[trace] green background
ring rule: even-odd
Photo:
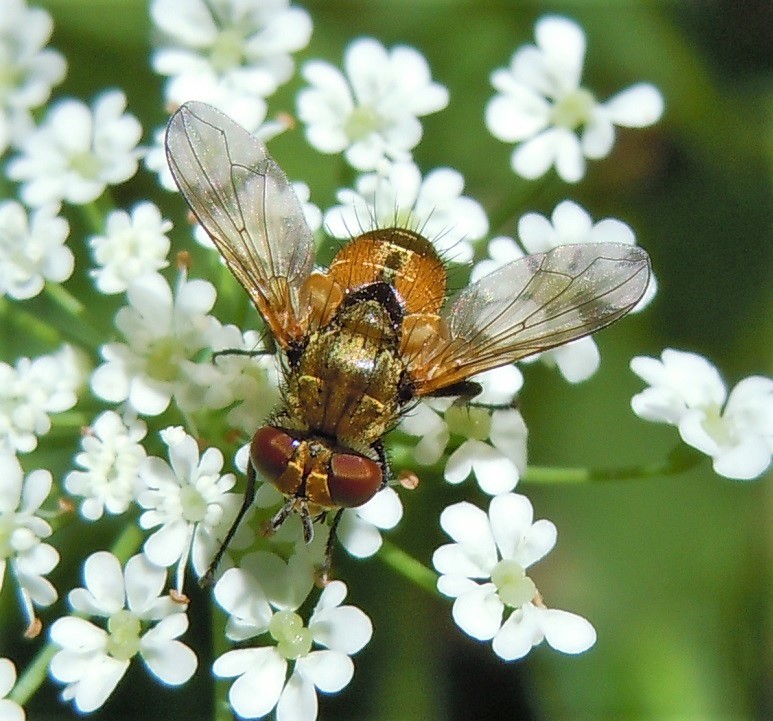
[[[572,387],[543,366],[528,366],[521,408],[530,430],[530,462],[538,465],[611,467],[661,460],[678,441],[675,429],[646,423],[631,414],[629,400],[643,385],[627,368],[632,355],[658,355],[665,346],[705,354],[720,368],[729,386],[752,373],[770,374],[771,334],[771,4],[763,2],[349,2],[304,2],[315,22],[311,44],[296,60],[322,57],[339,65],[344,45],[358,34],[415,46],[427,56],[435,79],[449,87],[452,101],[445,111],[424,119],[424,140],[414,154],[424,171],[446,164],[466,176],[466,191],[490,211],[515,206],[517,213],[492,232],[514,233],[516,217],[529,209],[548,214],[557,202],[570,196],[597,218],[616,216],[634,226],[639,243],[650,251],[661,290],[650,309],[601,334],[602,367],[591,381]],[[372,643],[357,657],[354,681],[340,696],[321,699],[321,719],[520,719],[640,721],[744,721],[771,716],[771,502],[769,481],[735,482],[715,476],[706,463],[684,475],[599,485],[522,485],[540,517],[551,518],[560,529],[557,548],[532,574],[548,605],[575,611],[592,620],[600,636],[594,649],[578,658],[563,656],[543,645],[520,663],[499,663],[488,646],[466,638],[452,625],[448,601],[421,591],[374,559],[356,563],[338,553],[338,574],[349,583],[350,599],[370,614],[376,628]],[[534,21],[545,12],[561,12],[581,23],[588,36],[585,83],[601,100],[642,79],[655,83],[666,97],[666,115],[654,129],[620,132],[611,157],[593,164],[579,185],[520,181],[509,171],[509,147],[490,137],[483,124],[483,106],[492,94],[489,72],[508,63],[515,48],[531,40]],[[162,82],[149,68],[150,27],[145,4],[134,0],[96,1],[50,0],[38,3],[50,11],[56,27],[52,45],[68,57],[69,75],[55,95],[91,99],[99,90],[120,85],[147,133],[164,121]],[[211,683],[207,670],[208,600],[194,593],[192,637],[203,663],[195,680],[180,690],[160,689],[137,663],[95,719],[211,718]],[[405,495],[406,517],[390,538],[424,562],[444,539],[437,523],[439,509],[460,498],[483,502],[471,481],[454,490],[426,477],[417,491]],[[274,141],[271,151],[292,178],[308,180],[317,203],[327,208],[341,179],[341,161],[313,152],[298,129]],[[144,172],[114,193],[123,208],[151,196],[168,216],[183,219],[180,199],[153,189],[153,177]],[[30,719],[73,717],[76,713],[54,701],[59,689],[50,684],[27,706]],[[14,332],[8,321],[2,360],[44,351]],[[3,650],[22,665],[36,649],[3,629]],[[272,113],[293,108],[292,96],[302,84],[298,77],[268,101]],[[65,471],[73,446],[64,445],[45,457],[54,471]],[[119,524],[102,524],[87,549],[105,547]],[[66,559],[53,577],[61,591],[77,560]]]

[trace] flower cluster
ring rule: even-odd
[[[544,639],[555,649],[571,654],[582,653],[595,643],[597,633],[585,618],[564,611],[547,609],[526,570],[550,551],[556,542],[556,527],[548,520],[533,521],[533,508],[525,496],[507,493],[492,498],[487,515],[474,505],[464,502],[447,507],[441,515],[441,527],[455,541],[437,549],[433,557],[433,565],[442,574],[438,581],[438,588],[444,594],[454,598],[453,615],[456,622],[469,635],[480,640],[492,640],[493,651],[506,661],[521,658]],[[477,579],[490,579],[482,584]]]
[[[344,58],[344,74],[327,62],[313,60],[303,67],[302,73],[309,86],[298,94],[298,115],[305,124],[306,135],[310,144],[323,153],[343,153],[347,161],[356,169],[362,171],[377,170],[392,162],[410,160],[412,150],[421,140],[422,128],[418,118],[443,109],[448,103],[449,96],[446,88],[432,80],[427,60],[412,47],[398,46],[388,50],[375,39],[365,38],[350,43]]]
[[[97,552],[88,557],[84,565],[85,588],[76,588],[68,594],[69,603],[77,615],[61,617],[51,626],[51,639],[61,648],[51,660],[51,673],[55,680],[65,685],[62,698],[74,701],[76,708],[85,714],[102,706],[126,672],[133,657],[139,654],[153,675],[169,685],[184,684],[196,671],[197,659],[192,650],[177,639],[189,627],[185,609],[164,593],[166,574],[164,570],[151,564],[143,554],[130,558],[122,570],[117,558],[108,552]],[[94,624],[86,617],[99,617],[107,628]]]
[[[760,477],[770,466],[773,449],[773,379],[761,376],[751,376],[740,381],[729,393],[717,369],[705,358],[695,353],[666,349],[659,359],[639,355],[631,360],[631,370],[651,386],[633,397],[631,404],[634,412],[643,419],[676,426],[683,441],[712,458],[715,472],[728,478],[746,480]]]
[[[550,16],[538,21],[535,28],[536,45],[523,46],[513,56],[509,67],[496,70],[490,79],[498,93],[486,106],[486,124],[492,135],[505,142],[517,144],[511,158],[512,171],[526,179],[538,179],[554,165],[560,178],[567,182],[577,182],[585,175],[585,160],[607,157],[614,145],[614,125],[635,128],[647,127],[658,121],[663,111],[663,100],[658,90],[650,84],[640,83],[619,93],[604,103],[599,103],[591,91],[581,85],[586,43],[584,32],[577,24],[566,18]]]
[[[317,718],[316,688],[325,693],[337,693],[352,679],[354,668],[350,656],[362,649],[372,637],[372,626],[368,617],[357,607],[342,604],[347,594],[346,584],[335,580],[324,588],[306,624],[297,612],[313,583],[313,566],[301,555],[295,556],[288,565],[273,554],[264,553],[245,558],[241,568],[228,570],[216,585],[215,596],[229,616],[226,634],[230,640],[242,642],[265,635],[270,637],[267,645],[242,647],[227,652],[214,661],[213,672],[221,678],[237,677],[229,690],[229,700],[234,711],[242,717],[251,718],[266,716],[275,706],[277,719],[283,721],[295,718]],[[263,588],[258,579],[270,579],[272,587]],[[292,672],[287,679],[288,662],[292,662]]]
[[[44,9],[27,7],[25,0],[3,0],[0,4],[0,56],[3,68],[3,78],[0,87],[0,156],[11,146],[19,146],[33,127],[32,110],[44,104],[49,98],[52,88],[63,80],[66,72],[66,62],[62,55],[55,50],[45,47],[51,36],[54,25],[50,16]]]
[[[7,568],[17,584],[22,606],[29,624],[28,635],[38,635],[33,605],[44,607],[51,605],[58,597],[56,589],[44,576],[52,571],[59,562],[59,554],[55,548],[40,540],[50,536],[52,532],[50,524],[44,519],[41,507],[51,493],[52,477],[48,470],[36,470],[24,477],[22,468],[15,456],[0,450],[0,478],[2,482],[0,498],[0,589],[2,589]]]
[[[453,600],[452,616],[461,629],[507,662],[521,658],[542,641],[563,653],[580,654],[596,642],[595,628],[581,616],[548,607],[528,571],[554,547],[558,531],[549,520],[535,520],[530,500],[512,491],[527,474],[527,425],[518,407],[518,395],[532,372],[510,364],[473,376],[463,397],[414,398],[385,444],[355,448],[380,460],[387,482],[366,504],[337,512],[310,501],[304,529],[297,497],[289,499],[262,477],[248,439],[262,424],[281,424],[280,403],[298,403],[284,386],[298,344],[247,328],[257,320],[213,255],[190,241],[212,248],[204,228],[166,220],[183,211],[180,197],[138,201],[132,194],[157,178],[129,183],[143,162],[158,175],[158,188],[174,189],[160,128],[140,147],[143,129],[121,88],[106,89],[88,104],[77,98],[47,99],[65,73],[65,58],[47,47],[52,18],[21,0],[0,0],[0,155],[10,155],[2,170],[17,196],[0,202],[0,309],[26,312],[23,337],[9,337],[8,358],[0,361],[0,590],[15,589],[32,638],[43,630],[40,614],[60,596],[48,577],[66,552],[56,546],[58,528],[124,528],[108,551],[90,549],[83,563],[83,585],[66,593],[72,613],[49,623],[48,672],[81,714],[103,707],[135,659],[141,659],[155,680],[175,687],[189,681],[200,663],[186,643],[190,583],[212,581],[228,649],[217,654],[211,670],[219,679],[232,679],[228,696],[232,711],[243,718],[316,719],[319,694],[339,693],[354,677],[353,657],[368,644],[374,631],[366,612],[347,602],[348,584],[328,578],[334,540],[357,560],[395,549],[381,537],[402,519],[401,487],[415,486],[414,464],[456,486],[472,476],[487,498],[487,511],[466,501],[448,506],[438,520],[451,541],[432,555],[438,592]],[[568,244],[636,245],[633,229],[614,217],[597,221],[573,200],[563,200],[547,215],[532,211],[512,220],[518,238],[491,234],[489,216],[460,171],[447,166],[423,169],[414,153],[424,133],[422,119],[447,107],[450,96],[418,49],[358,38],[347,45],[341,69],[324,60],[293,58],[311,42],[312,17],[288,0],[152,0],[153,70],[165,79],[157,115],[192,100],[207,101],[266,142],[293,124],[276,90],[296,79],[295,108],[310,147],[345,161],[345,180],[329,188],[327,208],[312,203],[314,187],[292,183],[311,237],[321,229],[340,241],[376,228],[403,227],[425,235],[445,264],[451,283],[477,282],[509,263]],[[535,180],[554,166],[561,181],[576,182],[585,174],[585,162],[611,153],[616,127],[645,127],[659,120],[664,104],[656,88],[642,82],[601,103],[581,83],[586,38],[576,22],[552,16],[537,21],[535,43],[516,50],[509,68],[492,73],[495,94],[485,109],[485,124],[498,139],[516,144],[511,161],[516,175]],[[666,349],[661,359],[634,357],[630,367],[651,386],[633,398],[633,411],[642,418],[676,425],[684,442],[711,456],[718,474],[748,480],[764,473],[773,453],[773,381],[756,375],[741,381],[729,394],[717,370],[701,356]],[[596,373],[602,357],[593,338],[532,354],[576,384]],[[7,697],[17,680],[12,660],[0,660],[0,718],[23,719],[21,706]],[[292,287],[285,277],[272,277],[257,291],[299,306],[312,281]],[[657,292],[654,276],[635,310],[643,309]],[[217,284],[201,278],[199,258],[206,258]],[[463,341],[488,342],[488,326]],[[209,190],[217,199],[224,186],[210,182]]]
[[[51,425],[49,414],[63,412],[73,407],[77,400],[76,393],[83,381],[83,370],[76,351],[70,346],[64,346],[57,352],[32,359],[24,357],[18,358],[14,366],[0,362],[0,450],[16,453],[29,453],[37,447],[39,437],[49,432]]]

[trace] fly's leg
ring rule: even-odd
[[[477,402],[473,400],[483,390],[479,383],[472,381],[462,381],[448,386],[428,395],[427,397],[443,397],[456,396],[455,405],[464,406],[471,408],[482,408],[490,411],[503,410],[512,410],[517,408],[517,400],[515,399],[508,403],[489,403]]]
[[[205,574],[201,578],[199,583],[203,587],[210,585],[214,580],[214,575],[219,564],[228,546],[232,540],[243,518],[252,505],[255,496],[256,476],[255,470],[251,462],[248,462],[246,487],[244,493],[242,503],[226,535],[208,568]]]
[[[273,350],[264,349],[256,350],[251,350],[239,349],[233,348],[235,349],[225,349],[212,352],[212,361],[215,362],[222,356],[232,355],[236,356],[257,357],[274,354]]]
[[[379,439],[373,443],[371,447],[377,456],[382,473],[382,483],[379,491],[389,485],[392,479],[392,474],[384,446],[383,441]]]
[[[319,578],[319,582],[322,587],[326,586],[330,580],[330,573],[332,566],[332,559],[333,545],[337,538],[337,530],[345,508],[339,508],[336,512],[331,525],[325,549],[325,554],[322,566],[320,570]]]

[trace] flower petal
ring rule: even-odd
[[[278,702],[276,717],[277,721],[316,721],[318,710],[318,703],[315,689],[312,681],[299,672],[298,664],[285,687]],[[304,659],[299,659],[299,663]]]
[[[297,667],[304,677],[309,678],[317,688],[326,693],[335,693],[345,687],[350,681],[353,675],[354,666],[350,658],[344,653],[328,650],[320,650],[311,653],[297,662]]]
[[[452,613],[454,620],[461,629],[470,636],[479,640],[487,640],[493,638],[500,628],[504,606],[496,592],[496,587],[491,583],[480,586],[476,589],[457,597],[453,604]]]
[[[441,513],[440,522],[442,528],[451,538],[462,546],[464,550],[480,568],[490,570],[498,559],[494,540],[487,515],[480,509],[468,502],[462,502],[448,507]]]
[[[279,699],[284,684],[287,665],[286,660],[280,656],[274,647],[239,649],[227,652],[215,660],[212,673],[220,677],[239,676],[229,690],[229,701],[235,712],[241,716],[251,718],[264,716],[272,710]]]
[[[604,106],[607,115],[614,124],[625,127],[638,128],[650,126],[659,120],[664,110],[664,101],[660,92],[655,86],[645,83],[640,83],[620,92],[607,101]]]
[[[309,623],[309,627],[316,642],[333,650],[347,654],[354,654],[363,648],[370,640],[373,630],[371,621],[363,611],[353,606],[345,606],[332,609],[327,609],[314,613]]]
[[[194,652],[182,642],[174,640],[169,642],[150,646],[143,644],[141,652],[143,658],[148,667],[155,676],[166,683],[173,686],[182,684],[189,680],[197,668],[197,658]]]
[[[597,634],[591,623],[581,616],[566,611],[554,609],[536,609],[539,613],[539,624],[549,645],[556,650],[569,654],[577,654],[586,651],[596,642]]]
[[[105,551],[100,551],[94,553],[85,560],[84,567],[84,579],[86,587],[90,591],[103,614],[110,615],[123,608],[125,601],[125,594],[124,579],[120,563],[114,555]]]

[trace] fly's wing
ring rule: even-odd
[[[630,311],[642,297],[649,281],[650,269],[649,257],[642,248],[620,244],[593,243],[561,246],[546,253],[527,256],[505,265],[460,292],[441,315],[448,334],[411,369],[416,395],[427,395],[483,371],[509,363],[588,335],[610,324]]]
[[[166,136],[166,154],[173,177],[196,217],[209,234],[231,271],[247,292],[281,346],[285,347],[304,333],[299,322],[298,291],[311,272],[313,264],[313,236],[304,218],[301,206],[284,173],[269,155],[263,144],[235,122],[209,105],[199,102],[188,102],[179,108],[169,121]]]

